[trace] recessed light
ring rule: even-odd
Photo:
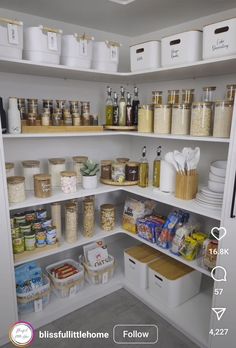
[[[126,5],[131,3],[137,0],[109,0],[109,1],[123,5]]]

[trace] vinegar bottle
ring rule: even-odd
[[[113,101],[111,95],[112,91],[111,87],[107,86],[107,93],[106,106],[105,110],[106,120],[106,125],[108,126],[112,126],[113,124]]]
[[[119,102],[119,126],[126,126],[126,108],[125,91],[124,89],[121,85],[121,96]]]
[[[138,186],[143,187],[143,188],[148,187],[149,168],[148,159],[147,161],[146,152],[146,146],[144,146],[142,152],[142,158],[140,159],[139,170],[139,179]]]
[[[157,149],[157,156],[154,161],[153,164],[153,186],[158,188],[159,186],[160,188],[160,176],[161,160],[161,147],[160,145]]]
[[[134,126],[137,126],[138,124],[138,113],[140,101],[139,102],[138,89],[136,86],[134,89],[134,96],[132,104],[133,123]]]

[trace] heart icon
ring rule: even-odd
[[[223,227],[217,228],[219,227],[214,227],[211,231],[212,236],[219,241],[223,238],[224,238],[227,232],[225,228]]]

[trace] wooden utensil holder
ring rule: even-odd
[[[198,191],[198,174],[196,173],[192,173],[188,175],[184,174],[185,175],[177,173],[176,176],[176,184],[175,197],[180,199],[187,200],[191,200],[195,198]]]

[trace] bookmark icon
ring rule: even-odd
[[[212,308],[212,311],[216,314],[218,322],[219,321],[220,321],[226,310],[226,308]]]

